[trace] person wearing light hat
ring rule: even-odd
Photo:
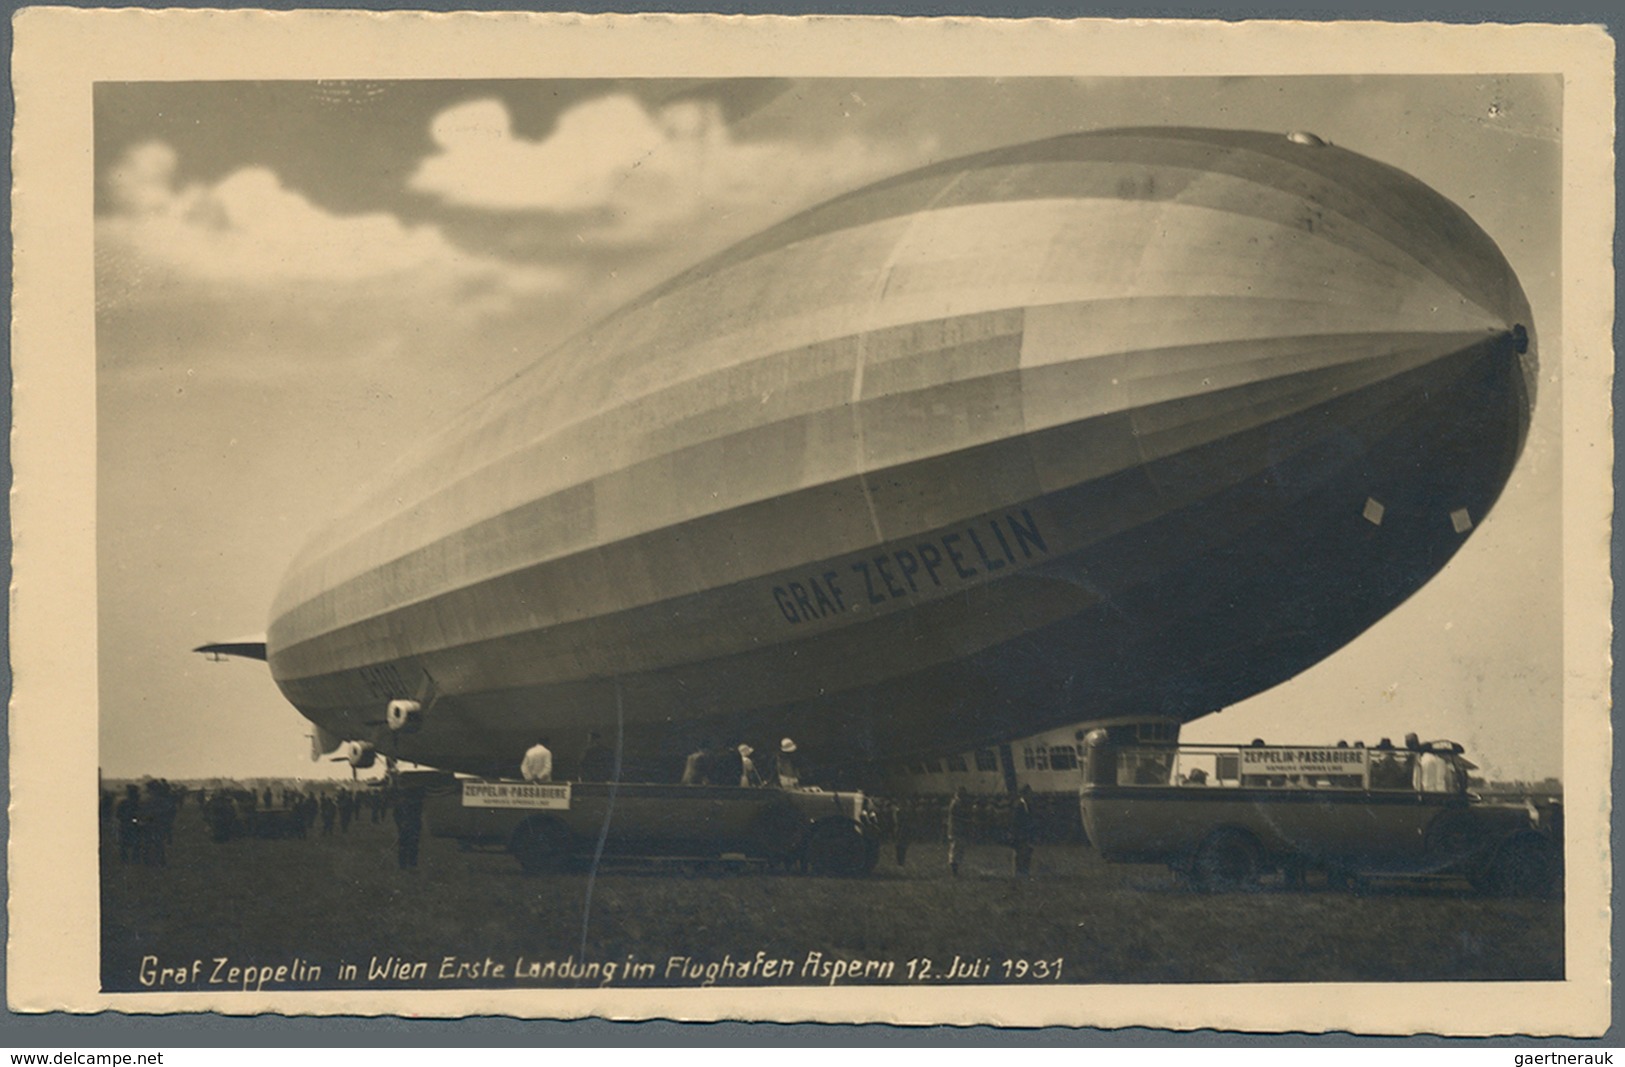
[[[739,784],[743,787],[761,786],[763,782],[751,757],[754,751],[753,747],[747,743],[741,743],[737,746],[742,766],[742,772]]]
[[[796,789],[800,787],[800,775],[796,765],[795,753],[798,749],[793,739],[786,737],[780,741],[780,749],[775,758],[773,772],[770,780],[783,789]]]

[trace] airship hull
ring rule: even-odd
[[[1111,131],[1058,139],[928,168],[816,208],[675,279],[564,346],[446,431],[301,555],[278,598],[268,640],[273,675],[293,703],[331,734],[453,770],[508,771],[539,734],[568,754],[593,730],[619,738],[638,776],[660,778],[702,735],[765,742],[792,735],[830,764],[957,751],[1078,721],[1136,716],[1189,720],[1287,679],[1343,646],[1435,575],[1493,504],[1521,448],[1534,396],[1527,305],[1497,249],[1460,211],[1409,177],[1348,152],[1267,135],[1204,131]],[[426,704],[421,731],[402,735],[380,725],[383,704],[401,697]]]

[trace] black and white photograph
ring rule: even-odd
[[[1606,883],[1606,662],[1574,668],[1576,649],[1606,649],[1606,503],[1587,510],[1576,419],[1606,428],[1605,351],[1573,370],[1599,319],[1572,310],[1576,138],[1573,84],[1559,68],[1458,69],[1453,59],[1322,72],[1256,62],[1218,73],[1052,55],[1093,40],[1081,24],[1042,42],[1045,63],[888,61],[890,45],[821,70],[798,55],[799,26],[666,25],[703,33],[710,52],[640,64],[655,27],[585,19],[516,24],[501,62],[458,73],[339,52],[320,77],[244,61],[91,79],[80,159],[89,351],[74,351],[87,422],[89,642],[56,651],[92,704],[51,711],[87,723],[55,791],[87,852],[92,1003],[127,1010],[436,1012],[434,995],[461,995],[459,1014],[1097,1023],[1215,1024],[1282,993],[1349,990],[1296,1027],[1522,1033],[1535,1021],[1457,1022],[1441,1005],[1551,1002],[1568,1033],[1606,1026],[1607,917],[1573,906]],[[23,400],[41,363],[18,351],[18,436],[50,443]],[[19,530],[42,477],[18,445]],[[1030,37],[961,22],[1009,57]],[[919,45],[965,55],[966,41],[921,25]],[[31,572],[18,564],[19,629],[26,622]],[[13,764],[47,758],[14,734]]]

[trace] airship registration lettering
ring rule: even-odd
[[[388,699],[410,695],[411,691],[396,665],[391,663],[360,667],[359,673],[371,696],[380,699]]]
[[[1036,520],[1026,508],[1017,514],[1009,513],[905,546],[899,547],[773,587],[771,593],[780,613],[789,624],[798,624],[844,613],[968,582],[1048,555],[1049,548]]]

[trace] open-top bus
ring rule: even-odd
[[[1370,876],[1463,877],[1482,892],[1543,895],[1554,887],[1561,869],[1561,806],[1485,800],[1468,789],[1469,764],[1457,743],[1439,740],[1412,748],[1250,745],[1145,744],[1096,729],[1085,739],[1080,814],[1089,840],[1108,861],[1164,863],[1198,889],[1225,890],[1252,887],[1266,872],[1281,871],[1289,882],[1300,882],[1307,871],[1323,870],[1331,884],[1359,888]]]
[[[849,791],[595,782],[527,782],[414,771],[413,781],[425,791],[424,815],[432,836],[454,839],[467,846],[494,846],[511,852],[526,872],[541,873],[592,860],[652,860],[739,865],[793,864],[813,874],[842,876],[867,875],[875,866],[879,848],[872,809],[863,794]]]

